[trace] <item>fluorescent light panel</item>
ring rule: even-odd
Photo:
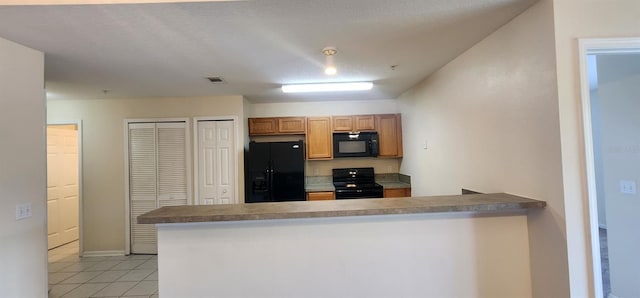
[[[373,82],[351,82],[347,83],[331,83],[309,84],[305,84],[283,85],[281,90],[285,93],[317,92],[354,91],[370,90],[373,86]]]

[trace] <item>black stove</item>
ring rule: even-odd
[[[333,182],[335,189],[335,195],[336,199],[348,199],[371,198],[383,198],[383,187],[375,182],[375,177],[374,170],[371,166],[366,168],[349,168],[333,169]]]

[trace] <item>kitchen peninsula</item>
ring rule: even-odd
[[[367,199],[331,201],[164,207],[138,217],[138,223],[158,225],[159,290],[163,297],[451,297],[531,297],[527,211],[546,207],[544,202],[506,194],[475,194],[465,195],[385,199]]]

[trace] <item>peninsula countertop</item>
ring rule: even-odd
[[[330,217],[399,214],[460,212],[497,213],[507,211],[522,211],[534,208],[542,208],[546,207],[546,202],[503,193],[489,194],[457,195],[402,198],[342,200],[328,201],[306,201],[244,204],[168,206],[160,208],[138,216],[137,220],[139,224],[185,223],[204,222],[233,221],[280,219]]]

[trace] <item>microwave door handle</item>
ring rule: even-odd
[[[373,157],[377,157],[379,154],[379,150],[378,141],[377,139],[373,139],[369,141],[371,156]]]

